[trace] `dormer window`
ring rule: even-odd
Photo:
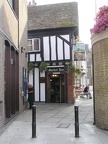
[[[36,38],[32,39],[28,39],[28,51],[40,51],[40,39],[39,38]]]

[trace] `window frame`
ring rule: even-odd
[[[40,51],[40,38],[31,38],[33,39],[28,39],[29,42],[29,40],[32,41],[31,45],[27,45],[29,48],[31,46],[32,47],[32,51],[36,52],[35,51],[37,52]],[[37,39],[39,40],[39,49],[37,50],[34,49],[34,40]]]
[[[40,38],[33,38],[32,41],[32,47],[33,45],[32,50],[35,51],[40,51]],[[34,40],[37,39],[39,40],[39,49],[38,50],[34,50]]]

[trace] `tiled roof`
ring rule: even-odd
[[[53,28],[66,27],[78,26],[78,3],[76,2],[71,2],[67,3],[53,4],[46,5],[36,6],[29,6],[28,9],[28,30],[32,30],[45,29]]]

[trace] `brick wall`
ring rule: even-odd
[[[68,93],[67,102],[70,103],[74,104],[75,102],[75,93],[74,80],[74,75],[73,75],[70,73],[67,74],[67,79]]]
[[[108,129],[108,38],[101,40],[97,42],[93,45],[94,64],[94,86],[95,102],[95,116],[96,122],[95,120],[96,125],[100,127],[100,128],[107,129]]]

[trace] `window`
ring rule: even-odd
[[[39,51],[40,49],[40,39],[38,38],[34,38],[36,39],[28,39],[28,51]]]
[[[39,51],[40,49],[40,43],[39,39],[35,38],[37,39],[34,39],[33,50],[35,51]]]
[[[32,39],[28,39],[28,51],[32,51]]]

